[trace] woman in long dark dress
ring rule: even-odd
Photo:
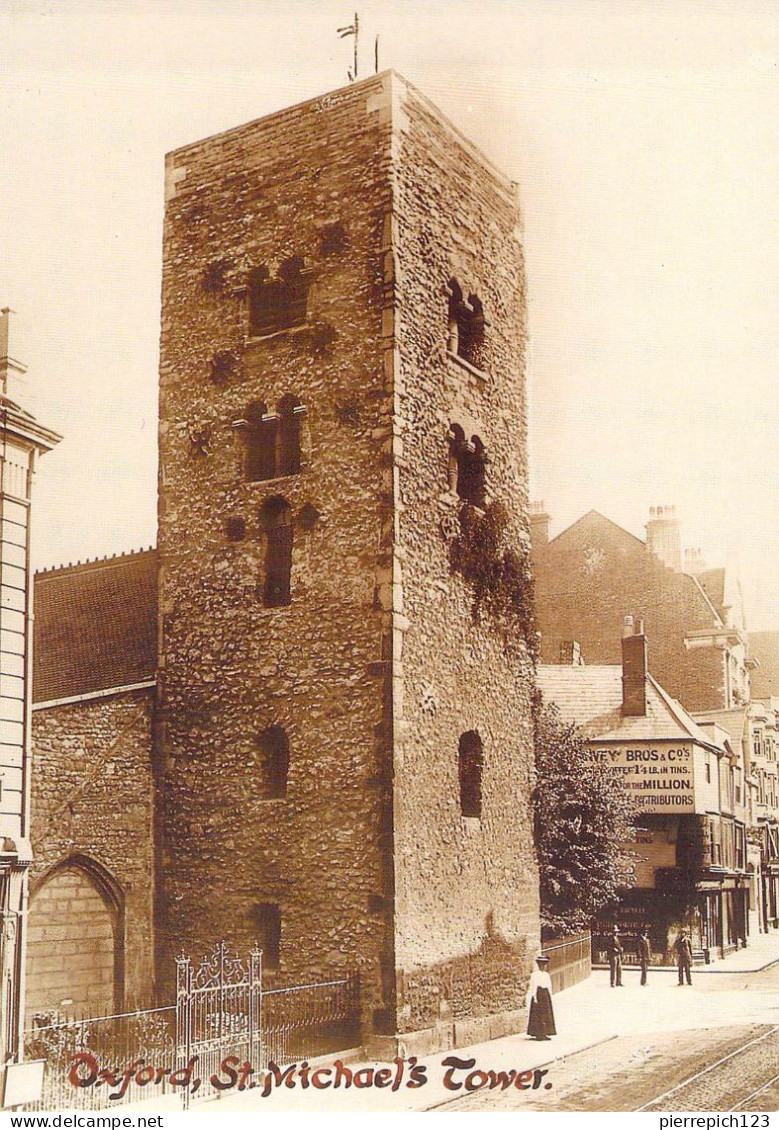
[[[527,1003],[529,1007],[529,1013],[527,1033],[530,1037],[542,1040],[548,1039],[556,1034],[553,1008],[552,1003],[552,987],[551,978],[546,969],[549,959],[540,954],[536,959],[537,967],[532,973],[527,995]]]

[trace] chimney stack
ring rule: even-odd
[[[559,652],[559,661],[561,665],[576,666],[583,666],[585,665],[581,652],[581,647],[579,641],[561,641]]]
[[[543,501],[531,502],[530,511],[530,523],[531,545],[534,551],[548,544],[549,538],[549,531],[550,515],[545,510]]]
[[[685,549],[685,555],[684,572],[689,575],[696,576],[705,571],[707,567],[702,551],[699,547],[695,549]]]
[[[622,676],[623,698],[622,712],[624,716],[645,716],[647,709],[646,685],[647,671],[647,641],[644,633],[642,620],[637,620],[635,632],[632,616],[626,616],[622,642]]]
[[[682,565],[680,524],[676,516],[676,506],[650,507],[650,519],[646,526],[646,544],[648,553],[656,558],[667,567],[681,573]]]

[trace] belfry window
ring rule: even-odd
[[[265,541],[265,574],[263,588],[263,602],[266,607],[282,607],[291,603],[291,578],[293,531],[291,512],[288,502],[279,497],[275,497],[265,501],[260,514],[260,523]]]
[[[449,296],[448,307],[448,347],[449,351],[477,368],[481,368],[485,326],[485,319],[481,300],[473,293],[469,294],[466,301],[461,286],[453,277],[446,288]]]
[[[294,395],[288,394],[281,399],[275,413],[269,412],[264,402],[256,401],[248,406],[245,419],[236,424],[244,430],[246,446],[246,480],[252,483],[297,474],[301,468],[301,443],[303,419],[305,415],[305,408]]]
[[[302,257],[297,256],[284,260],[274,277],[265,264],[250,271],[248,281],[249,332],[252,337],[264,336],[305,324],[307,313],[308,281]]]
[[[484,508],[486,501],[486,449],[479,436],[473,435],[468,441],[462,427],[456,423],[451,425],[449,435],[449,488],[459,496],[462,500],[480,508]]]
[[[458,753],[459,786],[460,792],[460,807],[462,816],[480,818],[482,813],[482,786],[483,752],[481,739],[476,731],[469,731],[461,735],[459,742]]]
[[[278,410],[278,426],[276,452],[276,476],[284,476],[299,474],[301,459],[301,426],[304,409],[293,395],[286,395],[280,402]]]
[[[278,418],[268,413],[266,405],[261,402],[254,402],[247,408],[246,431],[247,441],[246,464],[246,477],[249,482],[263,481],[275,477],[275,459]]]

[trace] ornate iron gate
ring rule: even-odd
[[[183,1106],[187,1110],[192,1094],[204,1098],[221,1090],[211,1080],[230,1081],[220,1067],[228,1056],[235,1056],[238,1067],[247,1061],[256,1071],[262,1063],[262,953],[253,947],[246,961],[230,954],[226,943],[222,940],[195,970],[189,957],[177,957],[176,1038],[178,1066],[184,1068],[195,1059],[191,1085],[182,1090]]]

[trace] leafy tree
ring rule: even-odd
[[[633,837],[634,805],[616,774],[608,765],[593,761],[583,738],[573,725],[564,725],[555,706],[542,704],[539,694],[533,711],[536,758],[536,786],[534,792],[535,839],[540,873],[541,912],[544,926],[556,934],[588,927],[599,910],[616,898],[621,888],[628,885],[633,856],[620,846]]]

